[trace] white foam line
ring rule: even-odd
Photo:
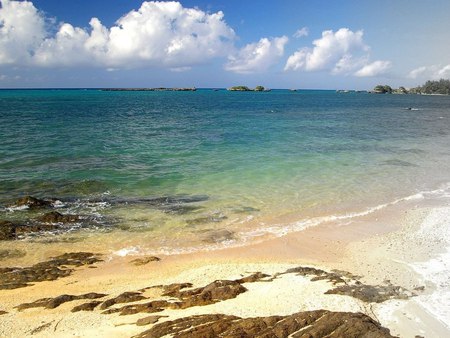
[[[254,242],[256,238],[268,235],[279,237],[285,236],[289,233],[301,231],[311,227],[330,222],[343,221],[350,220],[371,214],[383,209],[406,201],[419,200],[437,195],[445,195],[450,188],[450,182],[437,190],[424,191],[401,198],[395,200],[391,202],[382,204],[372,207],[360,212],[351,213],[340,215],[335,215],[312,218],[286,225],[274,225],[267,228],[263,222],[259,229],[237,233],[239,240],[234,240],[218,243],[217,244],[182,248],[160,247],[156,250],[143,250],[137,247],[125,248],[112,253],[115,255],[123,256],[130,255],[140,255],[145,254],[150,255],[167,255],[186,254],[201,251],[212,251],[229,247],[241,247],[247,245],[250,241]],[[252,219],[251,215],[248,220]]]

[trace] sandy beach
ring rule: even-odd
[[[25,287],[0,290],[0,337],[32,336],[37,337],[108,337],[157,336],[164,332],[170,336],[188,330],[180,326],[160,327],[179,319],[193,328],[196,324],[188,321],[201,315],[215,315],[238,316],[241,321],[247,318],[267,318],[271,316],[288,316],[309,311],[325,310],[334,313],[363,313],[372,319],[374,323],[390,330],[391,336],[410,337],[446,337],[450,334],[449,324],[448,291],[447,235],[449,231],[448,219],[450,207],[442,203],[426,205],[412,201],[358,218],[338,227],[332,222],[281,237],[242,247],[180,255],[153,257],[127,255],[122,257],[114,253],[97,255],[101,261],[85,262],[69,275],[55,280],[30,283]],[[228,323],[226,318],[208,318],[208,322]],[[440,281],[433,276],[432,269],[438,269],[444,279]],[[322,326],[312,336],[319,337],[325,332]],[[62,295],[71,295],[60,302],[53,299]],[[7,267],[12,260],[2,260],[2,266]],[[334,327],[332,336],[343,336]],[[385,336],[377,330],[374,336]]]

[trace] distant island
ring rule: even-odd
[[[450,80],[446,79],[441,79],[438,81],[434,81],[428,80],[424,85],[413,88],[407,89],[402,86],[396,89],[394,89],[388,85],[378,85],[369,93],[382,94],[412,94],[435,95],[450,95]]]
[[[102,91],[196,91],[196,87],[188,88],[173,88],[160,87],[156,88],[104,88],[100,90]]]
[[[270,91],[270,89],[266,89],[262,86],[257,86],[253,89],[248,88],[250,87],[244,86],[234,86],[227,89],[229,91],[254,91],[259,92]]]

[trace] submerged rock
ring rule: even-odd
[[[207,232],[203,237],[202,241],[207,243],[211,243],[211,244],[229,241],[235,240],[236,238],[235,233],[229,230],[223,229],[219,230],[212,230]]]
[[[0,220],[0,240],[13,240],[19,237],[27,234],[45,231],[50,231],[54,230],[58,228],[58,226],[54,224],[16,224],[12,222],[8,221]]]
[[[37,218],[36,220],[43,223],[48,223],[52,224],[59,223],[67,223],[78,222],[81,218],[77,215],[66,214],[64,215],[58,212],[54,211],[51,212],[47,213]]]
[[[21,198],[20,198],[14,202],[14,204],[9,206],[9,207],[14,208],[22,207],[26,207],[30,209],[47,208],[52,206],[53,201],[45,200],[36,198],[32,196],[25,196]]]
[[[10,221],[0,220],[0,240],[10,240],[15,239],[15,231],[16,225]]]
[[[161,206],[160,209],[165,213],[175,215],[185,215],[199,210],[203,208],[199,206],[192,205],[174,204],[175,205]]]
[[[301,312],[288,316],[276,316],[248,318],[219,314],[196,315],[156,324],[150,329],[134,337],[137,338],[148,338],[170,336],[175,338],[218,337],[253,337],[309,337],[313,338],[326,337],[370,337],[377,338],[392,337],[388,329],[384,328],[368,316],[360,313],[333,312],[322,310]]]
[[[25,235],[37,233],[41,232],[45,232],[58,230],[62,227],[59,226],[66,223],[72,223],[77,222],[81,220],[80,216],[76,215],[64,214],[54,211],[45,214],[35,219],[24,224],[18,224],[8,221],[4,220],[0,220],[0,240],[13,240]]]
[[[219,213],[211,215],[188,220],[186,221],[188,225],[192,226],[201,225],[209,223],[217,223],[222,222],[222,221],[227,219],[228,217],[220,213]]]

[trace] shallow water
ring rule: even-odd
[[[57,211],[82,215],[83,221],[58,232],[25,237],[21,242],[27,247],[48,248],[49,242],[80,247],[98,246],[100,250],[139,250],[147,252],[170,252],[240,244],[269,235],[278,235],[331,220],[346,221],[405,199],[449,192],[450,176],[450,96],[341,94],[330,91],[299,91],[275,90],[263,93],[202,90],[194,92],[107,92],[95,90],[1,90],[0,95],[0,204],[4,207],[0,212],[0,219],[27,221],[45,212],[4,208],[23,195],[60,199]]]

